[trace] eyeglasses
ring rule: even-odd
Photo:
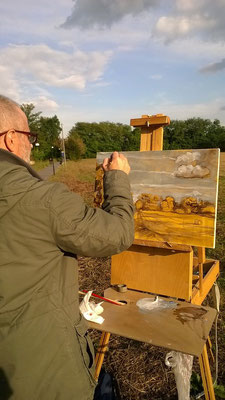
[[[37,134],[35,133],[23,131],[18,130],[14,129],[11,129],[13,130],[18,133],[19,133],[23,134],[28,135],[29,142],[32,144],[35,144],[37,140]],[[10,130],[6,130],[8,131],[1,132],[0,135],[1,136],[9,132]]]

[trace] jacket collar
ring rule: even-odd
[[[0,162],[2,161],[6,161],[12,164],[20,165],[26,168],[32,176],[39,179],[39,180],[43,180],[35,170],[27,163],[19,157],[12,153],[6,150],[0,149]]]

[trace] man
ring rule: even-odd
[[[29,165],[30,153],[35,136],[30,133],[26,117],[17,104],[0,95],[0,373],[0,386],[8,388],[12,400],[88,400],[93,398],[95,383],[92,375],[94,367],[92,345],[86,331],[86,326],[79,313],[77,263],[76,254],[99,257],[108,256],[122,251],[129,247],[133,240],[133,207],[128,178],[130,168],[126,158],[115,151],[110,159],[104,160],[103,167],[105,171],[104,184],[105,199],[102,210],[87,207],[79,196],[71,192],[62,184],[43,181]]]

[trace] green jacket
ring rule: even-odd
[[[0,150],[0,392],[7,389],[12,393],[10,400],[92,400],[95,383],[92,376],[93,368],[93,351],[91,342],[86,332],[87,328],[79,312],[78,289],[78,275],[76,254],[88,256],[102,257],[121,252],[130,246],[133,240],[133,204],[127,175],[121,171],[110,171],[106,173],[104,182],[105,198],[103,209],[95,209],[86,206],[80,196],[71,192],[62,184],[43,181],[31,167],[19,158],[4,150]]]

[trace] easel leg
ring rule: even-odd
[[[109,342],[110,335],[111,334],[107,332],[103,332],[101,336],[101,337],[98,349],[96,354],[95,363],[96,367],[95,368],[95,373],[94,377],[97,382],[99,376],[104,359],[105,354],[107,350],[107,346]]]
[[[203,351],[199,359],[200,368],[201,372],[202,379],[204,391],[206,400],[215,400],[215,396],[212,379],[209,363],[207,351],[207,347],[208,346],[204,345]]]
[[[209,352],[211,360],[214,364],[215,360],[212,350],[212,344],[210,338],[211,337],[208,337],[206,343],[207,349]]]

